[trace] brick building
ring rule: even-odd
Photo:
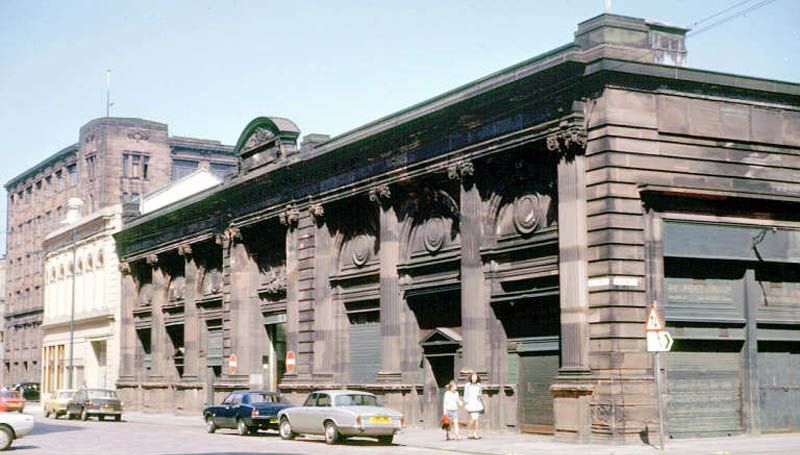
[[[674,437],[799,430],[800,317],[800,85],[686,68],[685,29],[607,13],[579,24],[573,42],[329,140],[297,147],[298,127],[287,119],[259,117],[246,126],[236,145],[240,172],[220,187],[135,219],[116,235],[123,268],[122,354],[118,387],[130,407],[198,410],[207,396],[253,385],[280,390],[293,402],[318,388],[359,387],[382,395],[410,421],[436,425],[441,414],[441,386],[471,370],[480,373],[487,393],[485,422],[492,427],[552,433],[565,440],[637,441],[658,431],[656,374],[665,379],[666,429]],[[658,372],[646,348],[645,319],[649,303],[656,301],[676,342]],[[178,297],[170,290],[178,283],[186,290]]]
[[[2,382],[8,384],[24,380],[37,381],[40,375],[43,299],[43,259],[42,242],[47,233],[60,227],[65,217],[68,198],[78,197],[84,201],[83,215],[104,207],[129,201],[148,191],[156,189],[198,167],[208,168],[222,174],[235,167],[236,162],[231,153],[232,149],[215,141],[169,136],[167,125],[146,120],[127,118],[101,118],[90,121],[80,129],[78,142],[65,148],[17,176],[5,185],[7,193],[7,244],[8,272],[6,278],[4,322],[6,343]]]

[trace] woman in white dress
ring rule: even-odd
[[[465,384],[464,391],[464,405],[466,410],[470,416],[470,421],[468,426],[470,439],[482,439],[478,435],[478,425],[480,416],[485,410],[482,398],[482,387],[480,383],[480,379],[477,373],[473,372],[469,377],[469,381]]]

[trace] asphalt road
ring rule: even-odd
[[[98,421],[94,419],[84,422],[77,420],[67,421],[62,418],[55,420],[36,415],[36,426],[32,434],[14,442],[9,452],[24,455],[49,454],[72,455],[144,455],[148,454],[159,455],[215,455],[222,454],[245,455],[322,454],[330,455],[341,454],[438,454],[447,453],[440,450],[412,448],[395,445],[384,446],[367,439],[354,439],[341,445],[329,446],[320,438],[310,438],[293,441],[282,441],[275,432],[262,432],[254,436],[237,436],[233,430],[219,430],[214,434],[205,433],[201,422],[195,427],[159,423]]]

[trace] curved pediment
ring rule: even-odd
[[[248,124],[240,135],[235,148],[236,155],[247,155],[261,149],[268,148],[282,144],[290,144],[294,146],[300,133],[299,129],[295,123],[288,119],[277,117],[257,117]]]

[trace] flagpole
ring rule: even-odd
[[[106,117],[110,117],[110,90],[111,74],[111,70],[107,68],[106,73],[106,108]]]

